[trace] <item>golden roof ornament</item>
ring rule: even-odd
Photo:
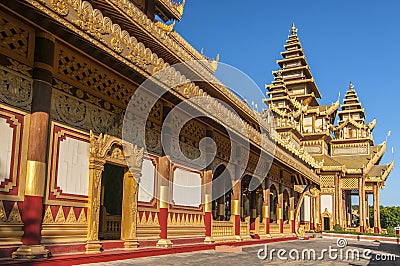
[[[354,88],[354,86],[352,82],[350,80],[349,89],[349,90],[353,90]]]
[[[177,9],[181,16],[183,15],[185,3],[186,3],[186,0],[183,0],[182,3],[177,6]]]
[[[164,32],[169,33],[173,31],[175,23],[176,23],[175,19],[170,25],[168,25],[160,21],[156,21],[156,25],[161,28]]]
[[[295,26],[294,22],[292,22],[292,25],[290,33],[291,31],[291,35],[297,35],[298,30]]]

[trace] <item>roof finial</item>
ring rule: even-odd
[[[350,80],[349,89],[352,90],[354,89],[354,86],[352,82]]]
[[[291,35],[297,35],[298,30],[295,26],[294,22],[292,22],[291,33]]]

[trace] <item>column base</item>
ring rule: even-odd
[[[260,234],[259,236],[261,240],[267,239],[271,239],[272,238],[270,234]]]
[[[100,253],[101,251],[102,245],[100,241],[87,241],[86,244],[86,254],[91,254]]]
[[[234,237],[236,242],[242,242],[243,240],[242,236],[236,235]]]
[[[50,253],[44,246],[40,245],[21,245],[16,251],[12,253],[12,259],[29,259],[27,260],[36,259],[44,259],[49,257]]]
[[[206,236],[204,240],[204,243],[207,244],[211,244],[215,242],[213,238],[210,236]]]
[[[137,239],[128,239],[124,241],[124,247],[126,250],[137,249],[139,247],[139,243]]]
[[[167,248],[172,246],[174,244],[168,239],[161,239],[157,242],[156,246],[158,247]]]

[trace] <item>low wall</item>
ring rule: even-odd
[[[338,233],[322,233],[322,237],[325,238],[342,238],[355,240],[360,241],[379,241],[385,243],[399,244],[400,246],[400,239],[396,237],[374,236],[376,235],[360,235],[348,234],[342,233],[344,234]]]

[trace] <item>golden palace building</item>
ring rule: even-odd
[[[319,105],[320,92],[311,73],[294,25],[278,61],[279,70],[273,72],[274,80],[267,88],[268,96],[265,100],[273,113],[277,133],[270,136],[276,143],[271,167],[263,171],[256,171],[256,164],[268,165],[268,157],[261,156],[260,127],[251,108],[227,88],[207,82],[189,81],[184,87],[174,88],[157,101],[151,110],[146,125],[146,151],[136,145],[128,153],[132,161],[128,168],[122,136],[124,113],[133,95],[141,83],[159,71],[178,63],[201,60],[190,74],[206,79],[214,75],[218,61],[207,58],[195,49],[173,29],[174,23],[167,26],[166,21],[180,21],[186,3],[177,4],[169,0],[17,0],[0,2],[0,257],[27,258],[46,258],[51,253],[98,253],[113,250],[133,250],[145,247],[168,247],[189,244],[210,245],[214,243],[293,238],[310,231],[332,230],[335,225],[351,230],[381,232],[379,217],[379,193],[393,167],[393,162],[388,165],[378,165],[386,150],[386,142],[376,145],[372,137],[375,121],[367,124],[363,108],[351,83],[342,104],[338,101],[328,106]],[[200,170],[166,156],[160,141],[161,129],[168,113],[179,103],[199,95],[216,98],[231,107],[236,114],[218,105],[210,107],[220,124],[201,117],[188,121],[180,132],[179,146],[190,159],[198,157],[200,140],[208,136],[216,142],[216,156],[207,168]],[[240,153],[222,125],[232,125],[242,123],[249,135],[250,151],[243,177],[234,179],[239,169],[229,162],[232,148]],[[232,186],[225,194],[211,201],[214,188],[202,187],[192,193],[198,204],[187,204],[174,185],[174,180],[184,180],[190,184],[207,184],[222,173],[227,173]],[[373,194],[374,220],[370,229],[368,194]],[[352,212],[351,195],[359,195],[360,207],[357,214]],[[256,190],[250,190],[249,185],[253,177],[263,180]],[[183,74],[173,69],[168,72],[171,79],[183,79]],[[137,183],[139,179],[152,189],[146,194]],[[353,227],[353,215],[359,216],[359,227]],[[335,125],[336,115],[340,121]],[[170,181],[165,183],[160,176]]]

